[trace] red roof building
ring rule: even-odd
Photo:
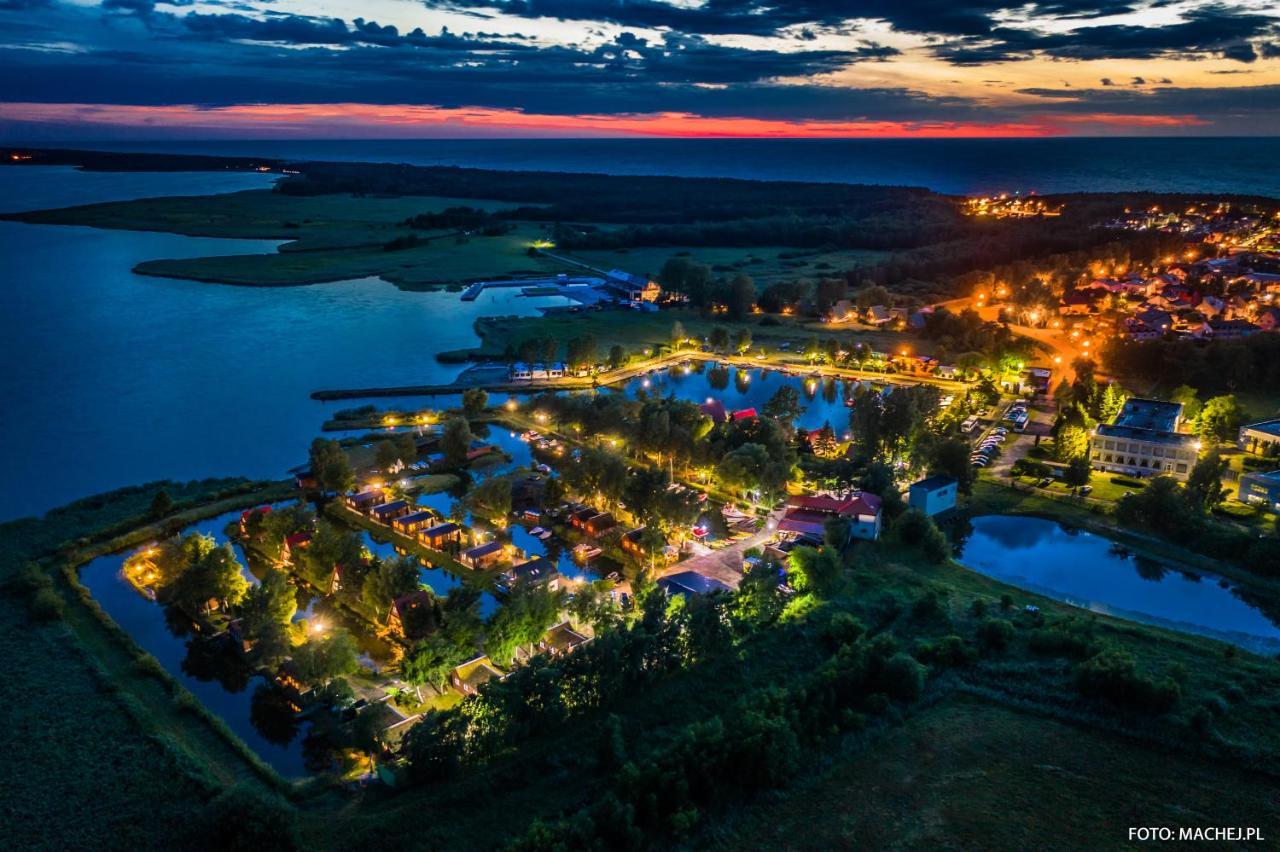
[[[844,498],[827,495],[809,495],[790,497],[787,502],[787,510],[778,526],[779,531],[794,533],[822,541],[826,522],[833,517],[846,518],[850,523],[850,537],[872,540],[877,539],[881,530],[881,516],[882,502],[879,496],[865,492],[853,492]]]

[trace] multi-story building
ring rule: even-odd
[[[1098,426],[1091,439],[1091,461],[1094,469],[1140,477],[1166,474],[1184,482],[1199,455],[1200,443],[1196,436],[1179,431],[1182,424],[1182,404],[1135,398],[1128,400],[1112,423]]]

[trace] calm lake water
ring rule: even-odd
[[[184,480],[229,475],[277,478],[306,458],[306,447],[333,408],[307,398],[315,388],[449,381],[460,369],[434,360],[437,351],[474,346],[473,321],[484,315],[535,315],[539,306],[563,304],[562,298],[523,298],[517,290],[494,289],[475,302],[461,302],[457,293],[410,293],[373,278],[294,288],[233,287],[139,276],[129,270],[146,259],[272,251],[277,243],[0,222],[0,253],[7,273],[0,291],[0,397],[0,446],[5,450],[6,483],[22,485],[0,490],[0,520],[38,513],[71,500],[121,486],[165,478]],[[229,191],[268,185],[262,176],[227,174],[96,174],[60,168],[5,169],[3,206],[15,210],[137,197]]]
[[[195,635],[185,617],[143,596],[123,577],[122,568],[128,553],[101,556],[81,568],[80,579],[111,618],[212,712],[219,716],[253,750],[287,778],[306,775],[306,725],[262,676],[250,675],[243,663],[224,644]],[[228,523],[240,517],[237,511],[193,525],[189,530],[211,534],[220,541],[227,540],[223,532]],[[244,556],[237,546],[237,557],[245,564]],[[257,579],[246,572],[246,576],[254,583]]]
[[[1238,595],[1232,585],[1215,576],[1184,571],[1161,562],[1119,550],[1109,539],[1087,532],[1068,529],[1053,521],[1034,517],[984,516],[972,520],[973,532],[964,544],[959,560],[971,569],[1006,583],[1092,611],[1219,639],[1262,653],[1280,653],[1280,626]]]

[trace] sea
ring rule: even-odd
[[[275,478],[305,460],[306,446],[335,407],[308,399],[314,388],[448,382],[461,368],[436,362],[436,352],[474,345],[473,323],[479,315],[536,314],[545,303],[512,290],[491,290],[478,302],[462,303],[456,293],[410,293],[373,278],[291,288],[233,287],[134,275],[131,268],[142,260],[273,251],[278,243],[0,222],[0,484],[0,520],[35,514],[80,497],[155,479],[238,475]],[[492,168],[859,182],[930,187],[941,192],[1150,190],[1280,195],[1280,139],[1075,139],[1004,141],[670,140],[315,141],[70,143],[66,147],[272,156],[284,158],[439,164]],[[270,175],[214,173],[100,173],[61,167],[0,168],[0,210],[17,211],[144,197],[205,194],[271,186]]]
[[[807,181],[923,187],[947,194],[1101,192],[1138,190],[1246,194],[1280,197],[1280,138],[1252,137],[1220,138],[1191,137],[1076,138],[911,140],[907,139],[746,139],[312,140],[77,142],[64,147],[107,150],[266,156],[300,160],[359,161],[472,167],[484,169],[741,178],[777,181]]]

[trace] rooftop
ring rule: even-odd
[[[730,588],[723,583],[710,577],[691,571],[683,571],[660,578],[656,583],[670,594],[705,594],[717,591],[726,591]]]
[[[1182,414],[1183,404],[1142,398],[1129,398],[1111,425],[1117,427],[1175,433]]]
[[[1269,484],[1280,485],[1280,469],[1267,472],[1258,472],[1243,474],[1241,479],[1258,480],[1264,480]]]
[[[1280,419],[1274,419],[1245,425],[1242,429],[1244,431],[1258,432],[1278,437],[1280,437]]]
[[[934,475],[914,483],[909,487],[912,489],[922,489],[928,491],[934,491],[948,486],[957,484],[957,480],[953,477],[942,475]]]

